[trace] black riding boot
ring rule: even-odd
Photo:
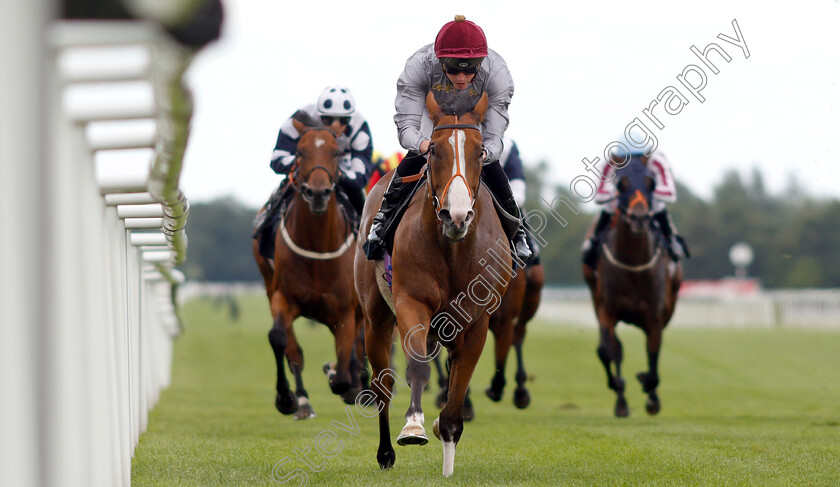
[[[482,177],[502,208],[509,215],[498,214],[508,239],[512,241],[514,252],[517,258],[524,262],[530,257],[532,252],[528,245],[526,234],[518,206],[511,190],[509,181],[499,161],[497,160],[484,165],[482,169]]]
[[[402,183],[402,177],[418,174],[426,160],[420,153],[410,151],[400,163],[384,194],[379,211],[374,218],[366,241],[363,248],[369,260],[383,260],[386,249],[385,237],[399,209],[403,205],[404,199],[410,195],[414,185]]]
[[[680,256],[676,248],[678,245],[686,258],[690,258],[690,254],[686,243],[683,237],[677,233],[669,214],[666,209],[653,214],[653,218],[659,226],[665,238],[669,253],[675,262],[679,260]]]
[[[278,210],[281,205],[289,185],[290,178],[286,177],[274,191],[265,205],[265,210],[257,215],[255,219],[255,225],[254,238],[259,238],[266,225],[266,222],[270,222],[275,217]]]
[[[591,268],[595,269],[597,264],[598,250],[601,240],[601,234],[610,222],[612,215],[606,211],[602,210],[591,237],[584,242],[582,250],[583,252],[582,261]]]
[[[351,208],[348,211],[353,214],[347,216],[351,219],[351,223],[354,233],[357,233],[360,221],[360,219],[365,203],[365,197],[363,191],[343,182],[347,179],[342,178],[338,185],[340,190],[337,195],[349,204]]]

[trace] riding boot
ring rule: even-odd
[[[609,212],[602,210],[600,214],[592,235],[589,239],[585,240],[582,247],[582,261],[591,268],[595,268],[597,264],[598,249],[601,241],[601,234],[609,223],[612,216]]]
[[[289,184],[289,179],[287,176],[274,191],[265,205],[265,210],[257,215],[254,222],[255,226],[255,230],[253,236],[255,238],[259,238],[267,223],[276,215],[277,211],[282,204],[283,199]]]
[[[341,198],[340,201],[343,201],[351,207],[347,208],[349,215],[347,215],[350,219],[354,233],[357,233],[359,227],[360,219],[365,203],[365,197],[362,190],[345,183],[346,179],[342,178],[339,183],[338,187]]]
[[[401,178],[419,173],[425,161],[424,157],[418,153],[412,151],[401,161],[390,182],[383,196],[380,208],[373,220],[367,239],[363,247],[368,260],[382,260],[386,251],[385,237],[395,215],[406,197],[411,194],[414,185],[403,183]]]
[[[687,258],[691,257],[686,243],[683,237],[677,233],[672,221],[666,209],[662,210],[653,214],[653,218],[659,226],[663,234],[669,254],[675,262],[679,260],[681,252]],[[679,247],[680,251],[677,250]]]
[[[509,181],[499,161],[495,160],[484,165],[482,169],[482,177],[501,207],[508,215],[499,212],[499,217],[508,239],[512,241],[514,253],[518,259],[524,262],[528,260],[532,253],[529,247],[522,218],[517,204],[511,189]]]

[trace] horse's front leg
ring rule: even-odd
[[[291,305],[279,291],[275,291],[272,295],[270,301],[271,309],[274,320],[272,328],[268,334],[269,341],[273,350],[276,363],[277,373],[275,407],[283,414],[288,415],[296,412],[299,406],[296,395],[291,391],[286,376],[284,362],[285,354],[288,343],[288,338],[291,333],[291,324],[298,315],[297,308]]]
[[[456,446],[463,432],[463,406],[470,381],[485,344],[487,332],[487,316],[483,315],[479,321],[469,326],[461,332],[464,336],[457,347],[451,351],[450,357],[452,361],[450,374],[449,395],[447,402],[433,425],[433,430],[436,436],[441,440],[443,448],[443,476],[448,477],[453,475]]]
[[[656,389],[659,383],[658,368],[658,357],[661,346],[662,332],[662,326],[657,324],[650,326],[646,333],[647,341],[648,372],[640,372],[636,375],[642,386],[644,392],[648,394],[648,398],[646,402],[646,411],[653,416],[661,410],[661,404],[657,394]]]
[[[608,381],[607,382],[608,388],[616,392],[617,398],[614,413],[617,417],[625,417],[629,415],[629,408],[624,394],[625,386],[625,382],[621,375],[621,363],[623,359],[623,350],[622,345],[615,333],[616,320],[604,312],[598,312],[599,320],[600,339],[597,354],[605,369]],[[613,374],[611,366],[614,362],[615,366],[615,374]]]
[[[409,445],[425,445],[428,441],[424,426],[425,420],[422,408],[422,394],[429,380],[431,370],[427,353],[427,340],[431,314],[426,306],[410,298],[405,298],[397,310],[397,321],[400,332],[404,354],[407,360],[406,379],[411,390],[409,407],[405,413],[406,422],[397,439],[397,443],[402,446]]]
[[[298,408],[294,415],[294,419],[298,420],[312,418],[316,416],[308,397],[308,393],[305,389],[303,384],[302,375],[304,364],[304,358],[302,349],[297,341],[293,325],[290,325],[287,329],[287,337],[286,358],[291,372],[294,376],[296,385],[295,392],[297,398]]]
[[[515,348],[517,360],[517,371],[515,377],[517,386],[514,392],[514,396],[513,401],[515,406],[520,409],[527,408],[531,400],[530,394],[525,385],[527,378],[527,374],[525,370],[523,352],[524,330],[524,324],[520,323],[518,325],[522,328],[522,332],[515,335],[513,344]]]

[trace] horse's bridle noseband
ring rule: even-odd
[[[464,175],[460,173],[460,168],[452,176],[444,187],[443,193],[440,199],[435,192],[432,177],[431,166],[427,165],[426,170],[429,187],[436,215],[440,221],[440,214],[443,198],[444,200],[450,186],[455,179],[459,177],[463,180],[467,188],[468,194],[471,200],[471,207],[475,204],[476,195],[473,195],[469,185]],[[472,129],[481,132],[480,126],[473,124],[463,124],[457,123],[458,116],[456,116],[456,123],[452,124],[445,124],[434,127],[433,132],[438,130],[449,129]],[[457,166],[458,153],[455,156]],[[457,149],[457,142],[455,146]]]
[[[332,192],[340,179],[341,174],[338,167],[335,174],[331,173],[328,168],[318,165],[312,168],[301,178],[300,173],[301,168],[296,156],[294,167],[290,174],[292,186],[303,196],[303,186],[308,180],[312,173],[319,169],[325,171],[327,174],[330,182],[329,191]],[[311,127],[300,133],[301,137],[306,133],[310,131],[316,130],[329,131],[337,140],[338,136],[330,127]]]

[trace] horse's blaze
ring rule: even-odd
[[[472,196],[465,179],[466,171],[466,164],[464,156],[466,136],[463,130],[454,130],[448,140],[452,148],[454,155],[452,173],[448,186],[447,194],[443,203],[443,208],[449,211],[452,222],[455,226],[460,227],[465,224],[469,224],[472,212]]]

